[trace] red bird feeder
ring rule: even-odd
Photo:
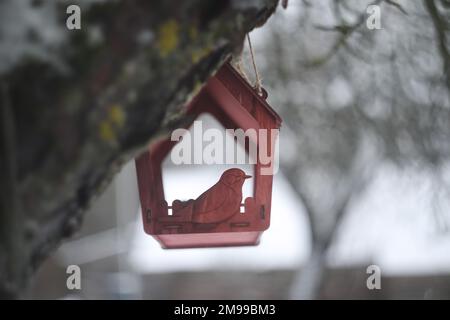
[[[136,165],[142,213],[145,231],[159,241],[163,248],[183,248],[229,246],[258,245],[261,234],[270,226],[270,218],[273,172],[267,174],[271,169],[257,157],[254,172],[253,196],[247,198],[242,202],[242,185],[247,177],[242,170],[236,168],[225,171],[217,183],[194,200],[185,201],[175,200],[170,206],[165,199],[162,175],[162,162],[178,141],[171,141],[169,137],[152,144],[146,152],[136,159]],[[227,61],[206,84],[199,93],[186,107],[186,112],[191,120],[187,125],[188,128],[200,114],[208,113],[213,116],[227,129],[254,129],[265,134],[264,140],[260,137],[244,144],[245,149],[248,154],[251,143],[255,143],[258,151],[264,146],[273,166],[275,150],[272,142],[281,124],[281,119],[266,101],[267,94],[263,89],[260,95]],[[173,212],[169,216],[169,209]]]

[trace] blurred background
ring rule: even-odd
[[[270,103],[283,119],[280,142],[280,170],[274,178],[271,224],[257,247],[173,250],[163,250],[156,241],[144,233],[140,213],[134,161],[127,163],[106,190],[94,203],[85,218],[81,232],[69,240],[40,268],[27,294],[27,298],[86,299],[100,298],[173,299],[331,299],[336,298],[351,299],[449,299],[450,294],[450,59],[448,41],[450,6],[449,1],[366,1],[290,0],[287,10],[278,9],[265,25],[250,34],[255,52],[255,59]],[[164,182],[174,199],[188,187],[194,197],[218,179],[216,168],[181,168],[168,165],[164,172]],[[66,286],[66,267],[72,264],[80,265],[82,272],[81,290],[68,290]],[[367,29],[367,6],[379,3],[381,29]],[[381,272],[381,289],[368,290],[367,284],[369,265],[378,265]],[[242,52],[242,65],[250,81],[255,81],[247,43]]]

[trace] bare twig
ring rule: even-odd
[[[425,7],[426,7],[433,22],[437,38],[438,48],[440,52],[444,68],[444,73],[447,87],[450,91],[450,54],[447,47],[447,37],[445,32],[448,28],[446,20],[441,16],[436,6],[435,1],[431,0],[424,0]]]
[[[352,24],[345,24],[334,26],[316,26],[316,28],[326,31],[332,31],[339,32],[340,35],[331,48],[328,52],[321,57],[309,63],[308,66],[317,66],[325,63],[330,60],[339,49],[346,44],[346,42],[351,35],[363,25],[366,20],[366,13],[364,12],[359,15],[359,16],[356,22]],[[376,0],[369,5],[379,5],[386,0]]]

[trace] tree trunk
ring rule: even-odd
[[[290,299],[303,300],[314,300],[319,297],[326,271],[326,248],[315,244],[312,249],[311,255],[307,262],[295,276],[292,287],[290,289]]]

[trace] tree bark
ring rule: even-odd
[[[12,0],[0,2],[0,14],[3,21],[9,20],[1,25],[0,62],[1,108],[0,175],[1,179],[0,246],[0,298],[19,298],[33,272],[61,241],[79,228],[85,210],[93,198],[101,192],[123,163],[135,157],[153,139],[168,132],[186,120],[182,107],[229,55],[241,50],[246,33],[265,22],[275,9],[278,0],[230,1],[197,0],[193,1],[95,1],[89,5],[84,1],[71,1],[81,7],[81,30],[67,30],[66,25],[66,7],[70,4],[59,1],[19,1]],[[42,25],[33,25],[31,20],[27,20],[26,12],[33,13],[34,18],[42,16]],[[20,16],[16,6],[23,6]]]

